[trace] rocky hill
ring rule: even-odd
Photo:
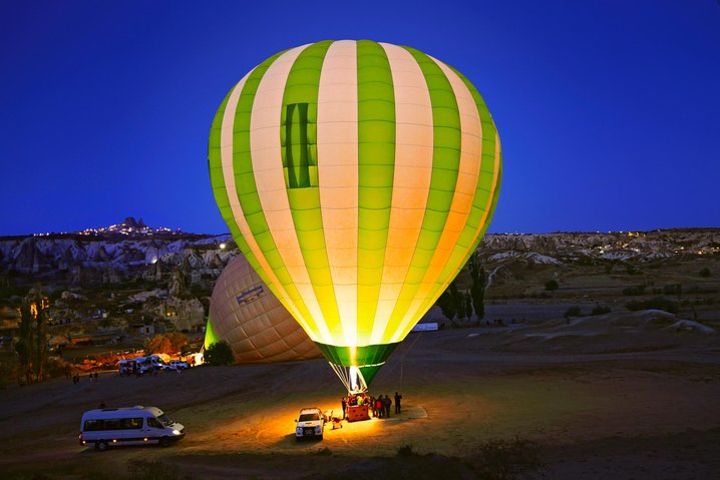
[[[686,259],[720,255],[720,229],[705,228],[703,229],[670,229],[641,232],[564,232],[544,234],[499,234],[487,235],[479,248],[479,252],[485,261],[490,264],[513,258],[539,264],[626,262],[648,262],[671,258]]]
[[[111,283],[130,280],[139,276],[159,276],[157,271],[180,268],[192,277],[216,277],[236,252],[234,243],[229,234],[218,235],[192,234],[166,228],[152,228],[130,217],[123,222],[109,227],[66,233],[41,234],[25,237],[0,237],[0,276],[11,276],[21,280],[60,282],[75,285],[90,282]],[[684,258],[720,255],[720,229],[672,229],[644,232],[614,232],[527,234],[487,234],[478,250],[484,261],[490,265],[512,259],[541,264],[638,261],[645,262],[674,257]]]
[[[201,331],[208,313],[209,300],[215,281],[227,264],[239,252],[229,235],[193,234],[162,227],[154,228],[130,217],[118,224],[75,232],[39,234],[30,236],[0,237],[0,320],[12,322],[22,298],[31,287],[39,283],[52,307],[54,332],[64,335],[93,334],[103,335],[107,329],[117,329],[126,333],[170,330]],[[494,234],[486,236],[478,250],[481,262],[488,270],[489,299],[520,295],[524,298],[534,298],[547,294],[535,291],[549,278],[562,278],[564,288],[569,289],[571,272],[576,270],[591,273],[598,269],[609,273],[617,270],[629,273],[627,281],[638,282],[636,273],[648,266],[669,265],[677,261],[706,264],[705,258],[715,263],[720,259],[720,229],[676,229],[639,232],[520,234]],[[622,279],[609,290],[620,292],[624,286]],[[701,267],[692,266],[693,272]]]
[[[78,232],[40,234],[24,237],[0,237],[0,275],[12,276],[20,280],[26,277],[36,281],[66,282],[71,285],[80,284],[85,280],[106,283],[127,280],[165,268],[180,267],[200,275],[218,273],[232,256],[232,240],[229,235],[192,234],[166,228],[152,228],[130,217],[122,223],[102,228],[85,230]]]

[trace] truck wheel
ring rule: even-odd
[[[162,437],[159,442],[159,445],[162,447],[167,447],[170,445],[170,441],[168,437]]]
[[[105,441],[97,441],[99,442],[95,442],[95,449],[99,451],[106,451],[108,448],[108,443]]]

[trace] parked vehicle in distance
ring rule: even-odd
[[[79,441],[81,445],[94,444],[95,449],[102,451],[106,450],[109,446],[126,445],[159,444],[163,446],[168,446],[184,437],[184,426],[171,420],[158,407],[152,407],[134,406],[136,407],[94,409],[84,413],[81,419]]]
[[[135,374],[138,366],[136,359],[123,359],[118,362],[118,371],[121,376]]]
[[[137,366],[138,371],[141,375],[143,374],[150,373],[155,370],[160,370],[164,368],[166,364],[160,356],[155,354],[143,357],[139,357],[135,359]]]
[[[190,366],[187,362],[179,360],[173,360],[169,362],[168,366],[172,369],[176,370],[179,369],[184,370],[190,368]]]
[[[322,441],[323,437],[323,432],[325,420],[322,411],[318,408],[305,408],[300,411],[298,419],[295,420],[296,424],[296,430],[295,434],[297,441],[303,438],[312,437],[318,438]]]

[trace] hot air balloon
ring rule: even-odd
[[[215,284],[210,303],[210,319],[206,328],[206,349],[213,343],[223,340],[229,344],[238,363],[266,363],[314,358],[321,356],[319,350],[287,310],[270,291],[243,256],[239,255],[228,263]]]
[[[321,41],[280,52],[253,68],[230,90],[218,109],[211,128],[208,150],[210,177],[217,205],[237,244],[256,272],[314,341],[349,391],[364,390],[395,348],[460,271],[480,241],[490,221],[498,196],[501,173],[501,151],[497,130],[482,97],[468,79],[448,65],[413,48],[365,40]]]

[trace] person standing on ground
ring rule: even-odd
[[[385,412],[384,412],[386,417],[388,418],[390,417],[390,413],[391,401],[389,397],[386,394],[383,400],[383,404]]]
[[[347,404],[346,397],[342,397],[341,401],[342,411],[342,418],[345,419],[346,417],[346,412]]]
[[[400,415],[401,411],[401,402],[402,396],[401,394],[400,396],[398,392],[395,392],[394,398],[395,404],[395,413]]]
[[[382,418],[384,409],[383,406],[383,400],[382,395],[379,395],[375,401],[374,407],[376,411],[376,415],[378,418]]]

